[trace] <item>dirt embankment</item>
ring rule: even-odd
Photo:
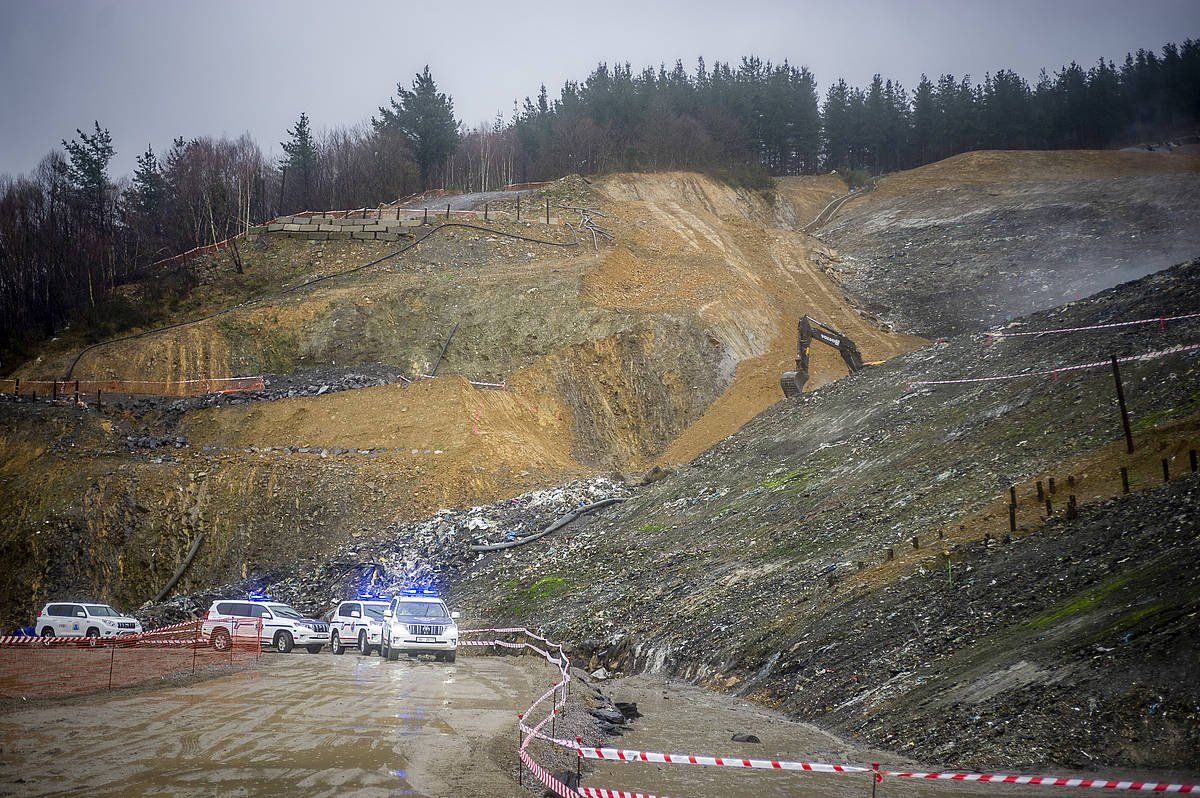
[[[1055,765],[1200,769],[1186,754],[1200,729],[1184,707],[1196,705],[1195,679],[1180,679],[1190,647],[1178,624],[1200,608],[1190,586],[1170,595],[1167,585],[1193,585],[1195,577],[1179,547],[1193,535],[1190,488],[1130,505],[1124,519],[1143,518],[1135,535],[1110,507],[1089,504],[1119,493],[1118,466],[1130,464],[1135,489],[1162,483],[1159,458],[1168,458],[1175,478],[1188,468],[1187,449],[1198,447],[1200,360],[1188,353],[1122,366],[1138,448],[1134,458],[1124,456],[1109,372],[939,388],[911,387],[911,380],[998,374],[1093,360],[1097,347],[1132,353],[1200,340],[1200,325],[1194,323],[1009,340],[989,346],[981,337],[963,336],[894,359],[761,414],[737,433],[590,527],[482,564],[457,586],[479,608],[499,607],[539,578],[558,577],[567,588],[528,607],[527,618],[595,653],[597,664],[670,673],[787,706],[803,717],[957,766],[1026,769]],[[1200,260],[1024,320],[1030,330],[1177,313],[1200,305]],[[1032,481],[1057,477],[1053,514],[1060,519],[1068,493],[1078,493],[1084,520],[1043,527]],[[1111,594],[1114,605],[1083,623],[1062,605],[1128,576],[1129,592]],[[1019,543],[1006,544],[1008,486],[1019,486]],[[922,686],[935,683],[959,690],[949,709]],[[1035,731],[1020,730],[1016,710],[1038,717]],[[1152,693],[1172,708],[1166,716],[1150,709]],[[947,580],[944,547],[955,564],[952,586]],[[1110,661],[1126,676],[1115,684],[1107,676]]]
[[[876,190],[851,201],[818,235],[838,250],[839,258],[831,267],[837,280],[864,307],[898,328],[933,338],[984,328],[1039,309],[1056,306],[1153,272],[1200,253],[1200,207],[1194,199],[1200,191],[1200,157],[1182,154],[1111,152],[975,152],[881,179]]]

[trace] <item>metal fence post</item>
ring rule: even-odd
[[[523,718],[523,714],[518,712],[518,764],[518,784],[523,786],[523,764],[520,757],[521,749],[524,743],[523,736],[523,732],[521,725]]]
[[[112,689],[113,674],[115,663],[116,640],[113,640],[111,646],[110,669],[108,679],[108,688]]]

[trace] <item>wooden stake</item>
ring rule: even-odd
[[[1130,484],[1128,471],[1127,467],[1120,467],[1120,473],[1122,484],[1122,494],[1130,494]]]
[[[1134,445],[1128,413],[1123,391],[1122,381],[1121,381],[1117,356],[1114,352],[1111,357],[1116,393],[1118,401],[1127,448],[1127,453],[1134,453]]]

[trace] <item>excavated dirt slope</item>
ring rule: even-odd
[[[592,186],[573,178],[548,190],[552,202],[598,207],[616,240],[598,249],[549,247],[477,230],[452,229],[435,235],[410,252],[363,271],[290,292],[284,289],[376,259],[398,244],[267,239],[244,248],[246,274],[238,277],[220,257],[193,266],[200,287],[179,302],[179,321],[252,299],[220,317],[92,349],[78,362],[76,378],[181,379],[300,371],[319,384],[322,372],[382,364],[414,377],[438,366],[438,379],[266,401],[227,400],[210,407],[156,413],[110,405],[103,411],[11,405],[3,409],[0,499],[14,521],[5,527],[5,558],[22,565],[7,575],[4,623],[20,622],[43,597],[69,588],[139,604],[174,570],[198,530],[209,536],[183,586],[223,581],[317,554],[391,520],[421,517],[437,508],[500,498],[590,473],[688,460],[779,399],[778,376],[794,360],[794,327],[799,314],[809,312],[850,333],[869,359],[881,359],[919,346],[920,339],[887,333],[853,310],[828,277],[814,265],[809,239],[794,230],[796,217],[839,188],[829,178],[790,181],[796,207],[687,173],[613,176]],[[77,351],[78,339],[68,335],[18,371],[25,378],[60,375]],[[568,228],[493,220],[494,229],[572,242]],[[846,374],[835,353],[815,350],[811,387]],[[125,439],[167,436],[187,443],[169,451],[129,449]],[[503,384],[502,388],[475,388],[467,380]],[[453,329],[443,361],[437,358]]]
[[[689,464],[589,525],[482,562],[456,585],[477,613],[497,615],[523,597],[523,617],[577,642],[593,668],[663,671],[785,707],[804,718],[911,755],[932,766],[1037,769],[1055,765],[1200,770],[1194,621],[1200,605],[1195,558],[1196,476],[1188,473],[1188,450],[1200,446],[1200,360],[1193,351],[1122,367],[1137,443],[1134,456],[1125,455],[1109,370],[939,388],[914,386],[913,380],[1012,373],[1094,360],[1098,352],[1141,353],[1200,339],[1196,320],[1092,333],[1009,339],[995,344],[967,335],[899,357],[767,411]],[[1067,327],[1200,309],[1200,261],[1193,262],[1023,321],[1027,329]],[[1128,466],[1135,490],[1162,484],[1162,457],[1179,486],[1121,500],[1118,467]],[[1057,480],[1049,524],[1033,482]],[[1008,486],[1018,486],[1018,534],[1008,542]],[[1079,498],[1081,518],[1063,518],[1069,493]],[[538,592],[551,579],[558,590]]]
[[[818,235],[841,253],[835,273],[840,284],[863,306],[898,328],[931,338],[980,329],[1032,311],[1058,305],[1166,267],[1200,252],[1200,158],[1189,154],[1094,151],[1064,152],[984,152],[968,153],[880,179],[877,190],[852,199]]]

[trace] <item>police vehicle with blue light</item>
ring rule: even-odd
[[[396,661],[402,653],[410,655],[426,653],[433,654],[436,660],[451,662],[455,661],[458,642],[458,628],[456,623],[460,616],[459,612],[450,612],[436,591],[426,588],[413,588],[404,590],[390,601],[383,618],[380,654],[389,661]]]
[[[330,615],[330,648],[333,654],[340,655],[349,647],[357,648],[359,655],[367,656],[380,648],[385,613],[389,606],[388,598],[369,593],[361,593],[354,599],[341,602]]]
[[[304,647],[310,653],[318,654],[329,641],[329,624],[323,620],[307,618],[301,613],[285,603],[273,601],[261,593],[251,593],[246,600],[232,599],[214,601],[202,624],[202,638],[219,651],[227,651],[232,647],[234,640],[254,636],[257,630],[262,645],[287,654],[296,646]]]

